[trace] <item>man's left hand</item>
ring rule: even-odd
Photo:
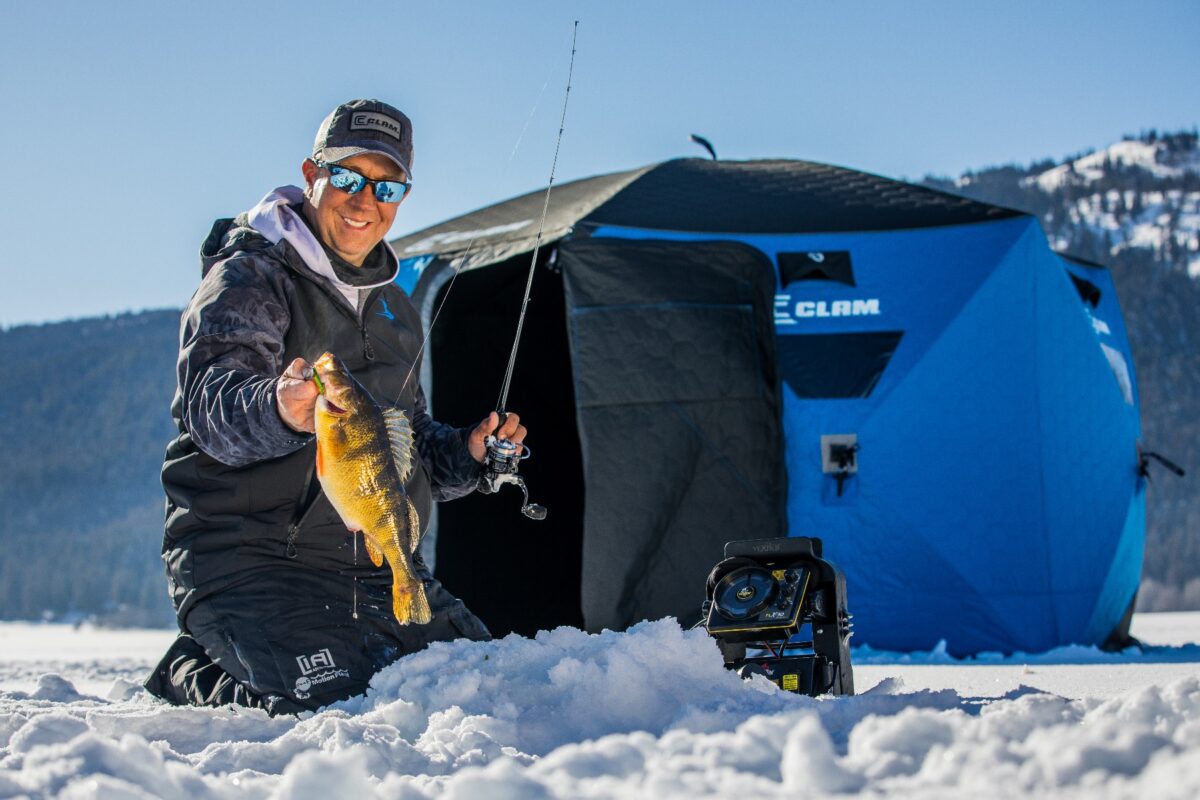
[[[468,441],[468,448],[471,455],[477,462],[483,463],[486,456],[486,438],[494,433],[500,439],[507,439],[519,445],[527,435],[527,430],[520,422],[519,416],[511,412],[507,413],[503,426],[500,426],[499,415],[494,411],[469,434]]]

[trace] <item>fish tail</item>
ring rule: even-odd
[[[394,614],[399,624],[428,624],[432,619],[431,610],[422,584],[418,581],[414,588],[403,588],[396,580],[393,593]]]

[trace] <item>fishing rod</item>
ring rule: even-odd
[[[531,456],[528,448],[497,436],[507,417],[507,402],[520,344],[550,201],[563,134],[573,75],[579,20],[574,21],[570,64],[554,154],[528,274],[512,348],[496,408],[498,426],[486,440],[487,451],[484,468],[479,479],[478,490],[485,494],[497,492],[505,483],[514,484],[522,490],[524,497],[521,512],[530,519],[541,520],[547,516],[547,509],[542,505],[530,503],[528,489],[523,479],[518,473],[519,462]]]

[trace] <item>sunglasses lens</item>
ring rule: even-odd
[[[403,182],[395,181],[380,181],[375,184],[375,196],[378,201],[386,203],[397,203],[401,201],[406,193],[409,185]]]
[[[364,186],[367,180],[361,175],[343,167],[331,166],[330,171],[331,175],[330,180],[330,184],[336,188],[350,194],[354,194],[360,191]]]

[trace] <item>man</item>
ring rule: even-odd
[[[162,475],[168,503],[163,553],[181,634],[145,685],[154,694],[175,704],[217,705],[235,703],[291,714],[362,693],[376,670],[436,640],[490,638],[484,625],[434,579],[418,557],[414,559],[434,615],[430,624],[400,626],[391,614],[391,569],[372,565],[358,534],[350,535],[314,478],[314,407],[318,395],[310,364],[326,350],[335,353],[381,405],[396,405],[412,420],[419,460],[406,489],[425,525],[434,500],[452,499],[474,490],[490,432],[520,443],[527,433],[514,414],[501,423],[495,412],[473,429],[457,429],[431,420],[419,382],[422,327],[418,313],[394,281],[399,265],[385,237],[412,182],[412,126],[405,114],[378,100],[355,100],[339,106],[321,123],[311,157],[302,163],[304,188],[280,187],[239,218],[218,220],[201,248],[203,280],[182,317],[177,391],[171,408],[179,433],[168,447]]]

